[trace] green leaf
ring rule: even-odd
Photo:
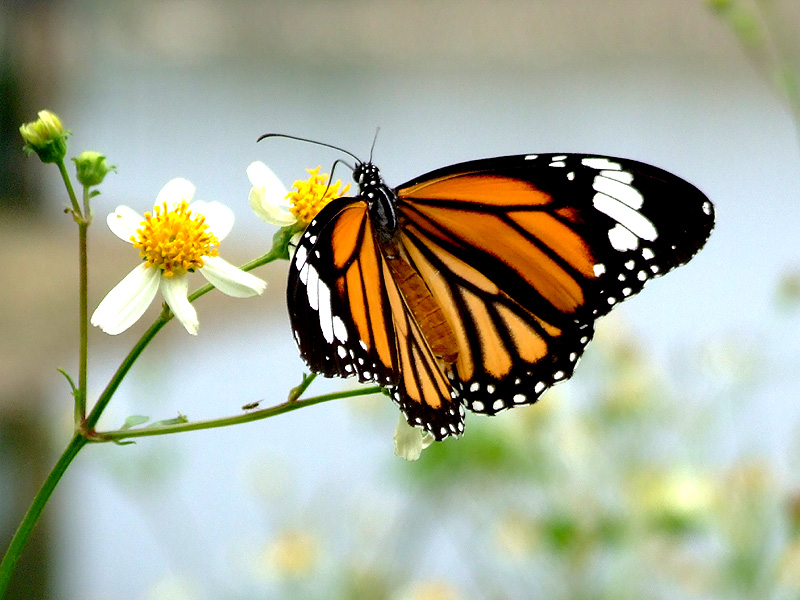
[[[66,378],[70,386],[73,397],[76,397],[78,391],[76,386],[74,382],[68,373],[62,368],[56,369]]]
[[[123,430],[129,429],[136,426],[141,425],[149,421],[151,417],[140,415],[132,415],[127,417],[124,423],[121,428]]]

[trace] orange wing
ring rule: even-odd
[[[648,280],[686,262],[704,243],[713,225],[713,208],[703,194],[682,179],[654,167],[630,160],[576,155],[530,155],[476,161],[441,169],[397,188],[401,241],[412,265],[431,292],[457,342],[451,377],[455,389],[470,410],[492,414],[513,406],[535,402],[546,388],[569,377],[594,332],[594,321],[619,302],[640,291]]]
[[[293,329],[301,354],[312,370],[331,376],[357,376],[361,382],[375,382],[389,389],[411,423],[425,428],[438,439],[463,432],[464,404],[473,411],[493,414],[512,406],[533,403],[550,385],[568,378],[593,334],[596,319],[642,289],[646,282],[688,261],[704,244],[714,224],[713,206],[697,188],[666,171],[634,161],[600,156],[547,154],[504,157],[460,164],[429,173],[392,191],[384,185],[374,164],[357,165],[356,176],[362,195],[332,202],[317,217],[303,235],[290,270],[288,297]]]

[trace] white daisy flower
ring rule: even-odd
[[[298,224],[300,229],[304,229],[329,202],[346,194],[350,188],[349,183],[343,186],[340,180],[329,182],[329,174],[319,174],[321,167],[307,170],[310,177],[306,180],[295,180],[292,191],[288,191],[273,172],[263,162],[257,161],[250,164],[247,170],[248,177],[253,186],[249,196],[251,206],[259,218],[269,223],[281,227],[291,226]]]
[[[115,335],[125,331],[139,319],[153,300],[159,287],[166,302],[175,316],[190,334],[196,335],[199,325],[195,309],[188,300],[188,273],[198,270],[213,285],[222,292],[233,297],[249,297],[263,293],[267,284],[262,280],[237,268],[218,256],[218,246],[233,228],[234,216],[229,208],[217,202],[193,201],[195,186],[183,178],[176,178],[167,183],[158,195],[153,212],[143,216],[126,206],[119,206],[106,220],[113,233],[139,250],[143,261],[109,292],[92,315],[91,323],[109,334]]]

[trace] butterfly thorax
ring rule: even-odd
[[[405,304],[413,316],[434,356],[441,361],[442,368],[448,368],[456,360],[458,353],[456,338],[440,307],[422,278],[412,265],[399,237],[400,225],[395,191],[385,184],[377,167],[371,163],[358,164],[354,172],[354,178],[360,189],[360,195],[368,204],[371,222],[375,228],[378,242],[387,265],[401,293]]]
[[[359,164],[355,168],[353,175],[355,181],[359,186],[360,194],[368,204],[372,223],[377,228],[379,236],[386,242],[393,239],[399,225],[397,211],[397,197],[395,193],[383,180],[378,169],[374,164],[368,162]]]

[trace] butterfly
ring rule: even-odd
[[[410,424],[427,430],[438,440],[464,432],[465,410],[492,415],[515,406],[533,404],[547,388],[570,377],[593,333],[596,320],[639,291],[650,280],[686,263],[703,247],[714,225],[714,209],[708,198],[693,185],[657,167],[632,160],[589,154],[531,154],[475,160],[438,169],[392,189],[371,161],[357,162],[352,175],[360,190],[356,196],[338,198],[323,208],[301,236],[290,266],[287,297],[292,329],[301,355],[312,371],[328,376],[351,377],[385,387]]]

